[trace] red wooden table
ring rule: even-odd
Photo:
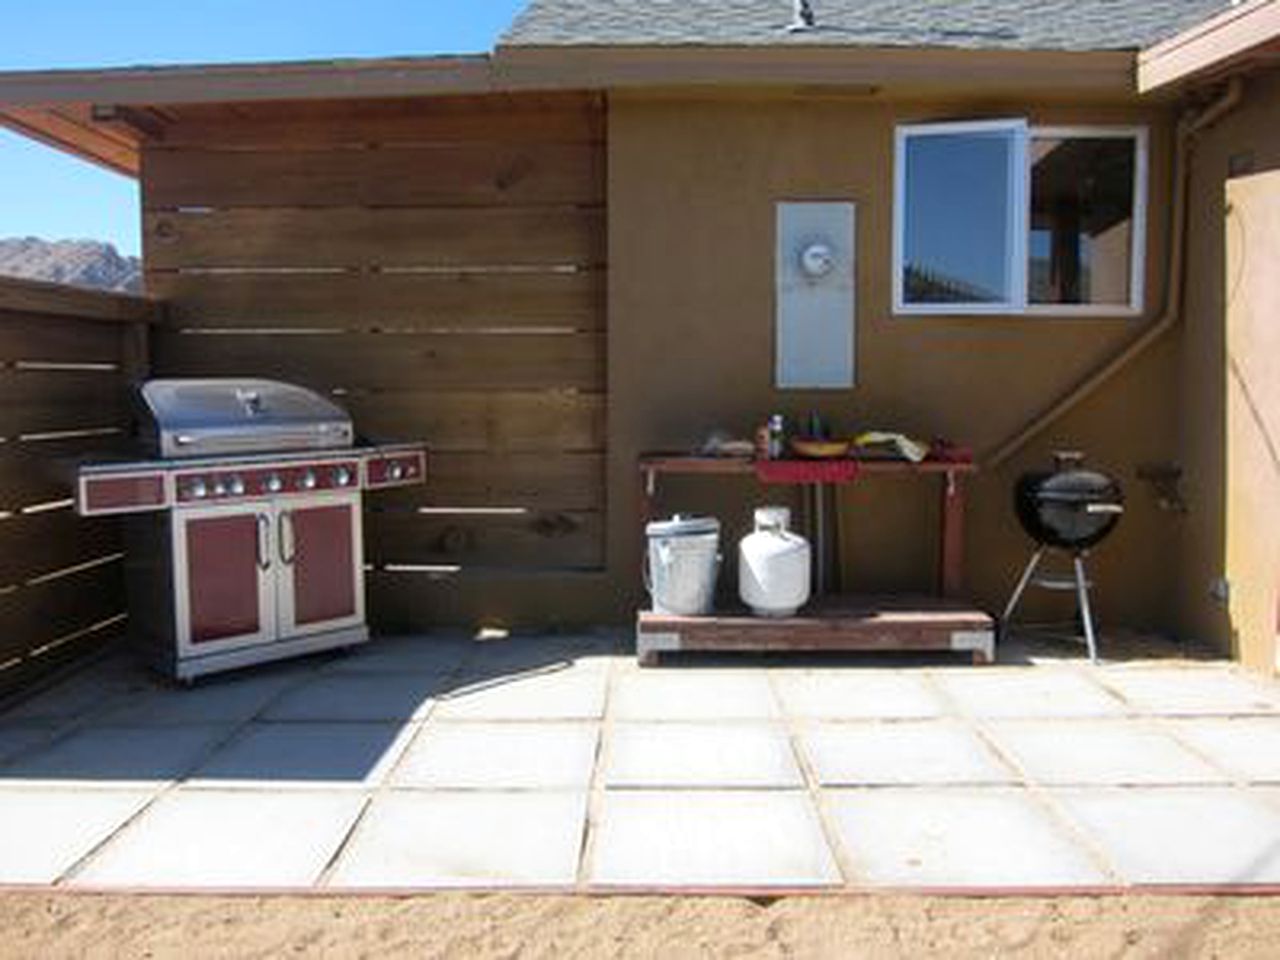
[[[953,457],[931,457],[919,463],[894,459],[873,459],[857,460],[857,475],[892,476],[897,477],[936,476],[939,481],[941,502],[937,584],[938,593],[947,597],[959,596],[962,588],[964,571],[964,477],[977,471],[977,466],[970,458],[959,456]],[[663,475],[757,476],[757,463],[749,458],[712,457],[672,454],[645,454],[640,457],[638,464],[642,479],[641,494],[641,524],[652,518],[659,477]],[[835,482],[856,482],[856,476]],[[799,464],[812,461],[784,461]]]

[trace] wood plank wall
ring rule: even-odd
[[[0,278],[0,699],[35,683],[73,657],[100,646],[119,633],[125,618],[122,553],[118,520],[77,518],[72,504],[74,464],[83,457],[119,451],[129,442],[128,383],[146,373],[146,326],[156,320],[156,307],[141,299]]]
[[[375,627],[418,628],[449,619],[547,620],[547,582],[597,576],[604,563],[605,263],[604,117],[601,100],[579,94],[323,104],[255,104],[184,108],[143,154],[144,245],[149,293],[166,301],[171,322],[156,338],[155,365],[158,376],[261,375],[296,381],[331,394],[353,413],[358,432],[375,439],[424,439],[433,451],[427,488],[371,498],[366,526]]]

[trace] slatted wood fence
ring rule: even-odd
[[[293,380],[331,394],[354,414],[358,431],[373,439],[424,439],[432,450],[429,487],[371,499],[366,526],[375,626],[417,627],[454,618],[555,619],[575,581],[597,576],[604,565],[605,269],[604,117],[598,97],[558,95],[324,104],[184,106],[143,153],[144,241],[148,291],[168,304],[169,324],[155,336],[155,371],[168,376],[258,375]]]
[[[118,634],[126,617],[119,521],[77,518],[73,509],[73,471],[78,458],[121,451],[129,438],[128,382],[146,371],[147,327],[158,319],[157,307],[143,299],[0,278],[0,699],[32,683],[68,661]]]

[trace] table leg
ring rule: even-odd
[[[657,479],[654,471],[642,469],[640,473],[640,490],[639,494],[640,524],[642,533],[645,526],[653,517],[654,502],[656,497],[656,485]]]
[[[940,594],[947,597],[957,597],[963,589],[964,566],[964,494],[962,477],[957,472],[947,471],[941,478],[941,527],[938,584]]]
[[[826,542],[826,518],[824,488],[822,484],[812,484],[811,489],[814,503],[815,567],[816,573],[815,596],[822,597],[826,591],[827,569]]]

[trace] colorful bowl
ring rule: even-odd
[[[799,457],[810,459],[837,459],[847,457],[850,451],[851,445],[848,440],[832,440],[801,438],[791,438],[790,443],[791,450]]]

